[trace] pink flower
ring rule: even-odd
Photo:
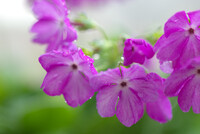
[[[165,91],[164,91],[167,96],[178,96],[178,103],[180,107],[183,112],[189,112],[191,105],[195,113],[200,113],[200,57],[193,59],[183,67],[181,69],[177,70],[176,70],[169,76],[165,82]]]
[[[154,73],[151,73],[146,76],[147,80],[145,84],[149,85],[148,89],[149,88],[156,90],[158,93],[158,97],[156,101],[146,103],[146,110],[148,115],[153,119],[161,123],[166,123],[167,121],[172,119],[172,109],[170,101],[164,94],[164,79],[163,79],[158,75]]]
[[[133,63],[133,62],[141,64],[143,64],[145,60],[145,58],[149,59],[153,57],[154,56],[153,47],[148,43],[144,40],[142,39],[128,39],[125,41],[124,54],[123,52],[124,60],[124,65],[127,66]]]
[[[89,82],[90,77],[97,73],[93,65],[93,60],[87,56],[83,54],[82,50],[80,50],[73,53],[67,54],[64,52],[53,51],[53,52],[42,55],[39,59],[40,62],[42,66],[47,72],[43,82],[42,87],[44,91],[47,95],[54,96],[63,95],[67,103],[72,107],[78,107],[76,106],[81,105],[84,103],[93,96],[94,92],[94,91],[90,85]]]
[[[158,41],[155,46],[155,50],[158,50],[157,57],[161,62],[168,61],[172,61],[173,67],[175,69],[181,68],[187,61],[195,57],[200,56],[200,27],[199,29],[200,23],[200,10],[196,11],[190,12],[186,14],[185,11],[182,11],[177,13],[170,18],[166,23],[164,29],[164,34]]]
[[[96,97],[98,113],[103,117],[111,117],[115,114],[121,123],[128,127],[132,126],[134,124],[139,121],[142,117],[144,112],[144,102],[152,101],[157,99],[157,91],[154,90],[156,89],[151,89],[150,90],[149,85],[142,84],[145,82],[145,76],[146,76],[145,72],[143,68],[137,65],[135,65],[127,69],[123,67],[121,67],[121,72],[119,68],[109,70],[104,72],[100,72],[100,73],[91,78],[91,83],[92,87],[98,91],[98,93]]]
[[[33,3],[33,8],[32,6],[33,11],[37,17],[38,21],[32,27],[31,32],[35,33],[36,34],[33,40],[35,42],[43,44],[48,44],[48,47],[46,51],[56,50],[61,46],[62,42],[71,42],[77,39],[77,34],[75,30],[71,25],[69,20],[67,17],[68,14],[66,6],[64,0],[34,0]]]

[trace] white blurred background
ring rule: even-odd
[[[40,46],[31,42],[31,37],[32,35],[29,31],[32,24],[36,21],[33,15],[29,6],[25,0],[0,0],[0,72],[11,77],[14,77],[19,79],[30,84],[41,83],[44,76],[45,72],[40,65],[38,61],[39,56],[44,53],[45,46]],[[127,0],[124,2],[110,2],[105,4],[98,7],[85,7],[75,11],[71,10],[71,14],[73,14],[81,12],[85,12],[88,16],[96,21],[104,28],[108,35],[112,34],[119,33],[119,32],[128,34],[133,37],[140,35],[145,35],[153,32],[160,27],[162,27],[168,18],[178,11],[182,10],[189,11],[196,10],[200,8],[200,0]],[[90,40],[92,34],[80,34],[79,38],[78,43],[87,45],[87,40]]]

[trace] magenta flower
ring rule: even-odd
[[[79,105],[81,105],[93,96],[94,92],[94,91],[90,85],[89,82],[90,77],[97,73],[93,65],[93,60],[87,56],[85,56],[81,50],[78,51],[70,54],[66,54],[65,52],[52,51],[54,52],[43,54],[39,59],[40,62],[42,66],[47,72],[43,82],[42,87],[44,91],[47,95],[54,96],[63,95],[67,103],[72,107],[76,107]]]
[[[128,39],[125,41],[124,54],[123,52],[124,60],[124,65],[127,66],[133,63],[133,62],[141,64],[143,64],[145,60],[145,58],[149,59],[153,57],[154,56],[153,47],[148,43],[144,40],[142,39]]]
[[[91,78],[91,83],[92,87],[98,91],[98,93],[96,97],[97,103],[97,109],[99,114],[103,117],[111,117],[115,114],[121,123],[128,127],[132,126],[134,124],[142,118],[144,111],[144,102],[152,101],[157,99],[157,93],[155,89],[151,89],[147,87],[150,85],[144,85],[145,79],[146,74],[143,68],[137,65],[135,65],[127,69],[123,67],[121,67],[121,72],[119,68],[109,70],[104,72],[100,72],[100,73]]]
[[[63,42],[62,47],[61,46],[60,51],[63,51],[69,54],[74,52],[78,51],[78,49],[77,45],[71,42]]]
[[[200,27],[199,29],[200,23],[200,10],[196,11],[190,12],[186,14],[185,11],[182,11],[177,13],[170,18],[166,23],[164,29],[164,34],[158,41],[155,46],[155,50],[158,51],[157,56],[157,57],[161,62],[168,61],[172,61],[173,67],[175,69],[181,68],[188,60],[198,56],[200,56]]]
[[[34,0],[33,3],[33,11],[37,17],[38,18],[38,22],[35,23],[32,27],[31,32],[35,33],[36,34],[33,40],[35,42],[43,44],[48,44],[48,47],[46,51],[56,50],[59,48],[63,41],[66,42],[71,42],[77,39],[77,34],[75,30],[71,25],[69,20],[67,17],[67,9],[64,0]]]
[[[145,84],[149,85],[148,89],[149,88],[156,90],[157,90],[158,94],[158,97],[156,101],[146,103],[146,110],[148,115],[153,119],[161,123],[166,123],[167,121],[172,119],[172,109],[170,101],[164,94],[164,79],[161,78],[161,77],[154,73],[151,73],[146,76],[147,80]]]
[[[183,112],[189,112],[191,105],[195,113],[200,113],[200,57],[193,59],[187,63],[187,65],[178,70],[175,70],[168,78],[165,82],[165,91],[164,91],[167,96],[178,96],[178,103],[180,107]]]

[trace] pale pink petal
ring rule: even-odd
[[[172,108],[171,104],[169,100],[164,94],[162,90],[158,90],[159,97],[158,97],[157,101],[153,102],[150,102],[146,104],[146,110],[148,115],[153,119],[161,123],[166,123],[167,121],[172,119]]]
[[[164,61],[166,62],[161,62],[160,64],[160,68],[164,73],[171,74],[173,71],[174,70],[172,66],[172,62],[170,61]]]
[[[137,94],[130,90],[126,90],[126,91],[121,92],[117,106],[116,110],[116,115],[120,122],[124,125],[128,127],[129,127],[138,122],[142,117],[144,112],[143,105],[142,101],[140,99],[137,95]]]
[[[178,12],[175,14],[170,18],[168,20],[165,25],[164,29],[165,33],[166,38],[167,37],[175,32],[180,31],[185,31],[185,28],[186,30],[189,26],[189,21],[187,16],[185,12],[186,11],[182,11]]]
[[[45,78],[41,87],[46,94],[52,96],[61,95],[64,87],[68,80],[70,79],[69,74],[68,76],[69,71],[68,67],[64,66],[57,66],[53,68],[51,68],[51,69],[47,74],[45,77]],[[63,73],[64,72],[66,73]]]
[[[180,92],[178,96],[178,103],[180,107],[183,112],[187,112],[189,111],[191,106],[192,106],[193,96],[196,89],[199,88],[199,84],[196,84],[200,82],[199,81],[197,82],[195,78],[194,79],[194,75],[192,78],[185,83]]]
[[[117,103],[119,92],[119,90],[116,90],[116,86],[110,86],[106,87],[102,90],[99,91],[96,97],[97,103],[97,109],[99,114],[103,117],[110,117],[114,116],[115,112],[115,108]]]
[[[88,100],[94,95],[94,91],[90,85],[88,80],[79,72],[73,72],[70,79],[69,80],[65,87],[63,91],[63,95],[68,105],[72,106],[70,107],[75,107],[80,106]]]

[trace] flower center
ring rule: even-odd
[[[132,50],[132,51],[133,53],[135,49],[134,48],[133,46],[131,50]]]
[[[121,82],[120,86],[121,84],[121,87],[126,87],[127,85],[127,83],[125,82]]]
[[[200,69],[199,70],[198,68],[197,73],[200,74]]]
[[[60,20],[59,24],[61,28],[63,28],[65,23],[64,22],[63,20]]]
[[[78,66],[76,64],[72,64],[72,66],[71,66],[73,70],[77,70]]]
[[[194,30],[195,29],[191,28],[188,30],[190,34],[194,34]]]

